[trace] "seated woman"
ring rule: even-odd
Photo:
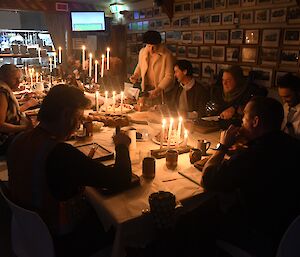
[[[127,187],[131,180],[131,163],[128,150],[130,138],[121,132],[112,138],[116,146],[116,159],[114,167],[108,167],[93,160],[71,145],[64,142],[78,127],[82,118],[84,109],[90,105],[90,101],[85,97],[83,92],[76,87],[63,85],[57,85],[51,89],[43,101],[38,115],[39,125],[32,130],[17,137],[11,145],[8,152],[8,158],[9,186],[12,200],[23,207],[37,211],[48,226],[53,236],[58,256],[87,256],[101,246],[105,240],[103,228],[99,223],[98,218],[90,208],[83,208],[88,205],[83,199],[81,194],[83,186],[92,186],[117,190]]]
[[[205,105],[208,100],[208,92],[205,87],[198,83],[193,77],[193,68],[191,63],[187,60],[178,60],[174,66],[174,73],[178,83],[170,93],[170,96],[168,102],[169,107],[171,110],[175,110],[185,117],[193,116],[192,113],[193,112],[197,115],[193,118],[202,117],[205,113]]]
[[[222,86],[218,85],[211,89],[211,100],[206,107],[207,111],[212,111],[207,114],[214,115],[219,115],[222,120],[223,120],[226,127],[232,123],[239,125],[241,121],[244,105],[249,101],[251,97],[257,95],[266,96],[267,92],[265,89],[261,88],[257,85],[248,80],[244,77],[243,72],[240,66],[231,66],[230,68],[223,71],[221,75],[222,77]]]
[[[19,69],[15,65],[11,64],[5,64],[0,67],[0,155],[5,155],[8,147],[10,143],[16,134],[22,131],[32,128],[32,125],[29,119],[22,115],[18,102],[13,92],[18,89],[19,83],[21,77],[21,73]]]

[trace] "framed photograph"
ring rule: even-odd
[[[133,14],[134,19],[136,20],[140,18],[139,13],[139,11],[134,11]]]
[[[173,27],[180,27],[180,23],[181,19],[179,18],[175,18],[177,19],[173,19],[172,23]]]
[[[215,7],[214,5],[215,9],[224,9],[226,6],[226,0],[215,0]]]
[[[217,30],[216,33],[216,44],[228,44],[229,40],[229,34],[228,30]]]
[[[288,9],[287,20],[288,18],[288,23],[291,24],[300,23],[300,7],[298,6],[296,7],[291,7]]]
[[[160,9],[158,7],[154,7],[156,8],[153,8],[153,14],[154,18],[155,16],[159,16],[160,14]]]
[[[146,10],[140,10],[139,13],[139,17],[140,19],[144,19],[146,16]]]
[[[256,10],[255,12],[255,16],[254,21],[256,23],[262,24],[260,23],[268,23],[270,19],[270,14],[269,9],[264,9],[260,10]]]
[[[281,53],[281,59],[280,57],[281,63],[281,64],[292,65],[292,66],[296,66],[298,65],[299,53],[299,49],[283,49]]]
[[[202,26],[209,26],[210,22],[210,15],[204,14],[202,15],[200,15],[199,18],[199,25]]]
[[[190,17],[188,16],[184,17],[183,16],[180,20],[180,26],[182,27],[186,27],[190,26]]]
[[[272,9],[271,12],[271,17],[270,21],[273,22],[286,22],[286,18],[287,10],[286,8],[275,8],[277,9]]]
[[[223,71],[229,68],[231,66],[227,64],[217,64],[216,70],[216,74],[219,74],[221,70],[222,71]]]
[[[154,17],[153,16],[153,9],[151,8],[147,9],[146,10],[146,18]]]
[[[140,43],[143,42],[143,33],[137,33],[136,36],[136,41]]]
[[[242,11],[240,14],[240,23],[243,24],[252,24],[253,22],[253,11]]]
[[[163,18],[162,23],[163,28],[169,28],[170,26],[170,20],[168,19],[164,19]]]
[[[198,26],[199,24],[199,15],[192,15],[190,18],[190,25],[193,26]]]
[[[228,10],[229,8],[238,7],[240,6],[240,0],[227,0],[227,6]]]
[[[226,61],[231,62],[237,62],[239,61],[240,49],[239,47],[227,47],[226,50]]]
[[[215,31],[213,30],[209,30],[211,31],[204,31],[204,43],[210,44],[214,44],[215,42]]]
[[[203,39],[203,31],[193,31],[192,34],[192,42],[195,44],[203,44],[204,40]]]
[[[222,24],[226,25],[233,24],[234,24],[234,12],[230,12],[226,13],[223,13],[222,16]]]
[[[254,66],[253,71],[255,71],[254,80],[255,83],[259,85],[264,86],[268,88],[270,88],[272,85],[273,75],[273,71],[272,69],[256,68]]]
[[[279,52],[278,48],[267,48],[263,47],[261,51],[261,62],[262,64],[271,65],[276,65],[279,56]]]
[[[197,0],[199,1],[194,1],[193,4],[193,10],[194,12],[199,11],[202,9],[202,0]]]
[[[191,43],[192,41],[192,32],[190,31],[187,32],[187,31],[183,32],[182,33],[182,41],[185,43]]]
[[[186,46],[180,45],[178,45],[177,48],[177,57],[186,57]]]
[[[175,3],[174,6],[174,13],[178,13],[183,11],[183,4],[181,3]]]
[[[284,33],[284,36],[283,43],[287,45],[299,45],[300,41],[300,30],[298,29],[286,29]]]
[[[200,77],[201,73],[201,64],[199,63],[192,63],[193,71],[193,76],[196,77]]]
[[[154,29],[156,25],[156,24],[155,20],[150,20],[149,23],[149,28]]]
[[[272,0],[257,0],[257,5],[267,5],[272,4]]]
[[[274,83],[275,81],[275,86],[278,86],[278,82],[280,78],[287,74],[288,74],[288,72],[278,71],[277,71],[275,76],[275,80]]]
[[[161,29],[163,27],[163,23],[162,20],[158,20],[160,19],[156,20],[156,26],[155,24],[156,28]]]
[[[220,13],[218,14],[211,14],[210,17],[210,25],[220,25],[221,23],[221,15]]]
[[[187,3],[183,3],[183,11],[186,12],[190,12],[191,10],[191,3],[189,2],[185,2]]]
[[[214,0],[203,0],[203,5],[204,9],[212,9],[214,6]]]
[[[242,62],[257,63],[257,48],[255,47],[242,47],[242,58],[241,56]]]
[[[256,2],[255,0],[241,0],[241,6],[243,7],[247,7],[254,6]]]
[[[149,21],[145,20],[147,21],[144,21],[142,22],[143,26],[142,24],[143,30],[145,30],[145,31],[149,29]]]
[[[266,46],[275,47],[279,46],[280,30],[281,29],[265,29],[264,31],[263,29],[262,42],[262,46]]]
[[[225,47],[223,46],[212,46],[211,49],[212,53],[211,54],[211,60],[215,61],[219,61],[224,62],[225,56]]]
[[[259,30],[245,30],[245,44],[258,44],[259,38]]]
[[[173,56],[176,56],[177,50],[177,45],[175,44],[166,44],[166,47],[171,51]]]
[[[211,56],[211,47],[209,46],[199,46],[199,57],[202,58],[210,58]]]
[[[165,43],[166,41],[166,33],[167,32],[164,31],[160,32],[160,34],[162,39],[162,43]]]
[[[210,78],[214,75],[216,74],[216,64],[214,63],[202,63],[202,77]]]
[[[230,43],[233,44],[242,44],[243,40],[243,29],[233,29],[235,30],[231,30],[230,33]]]
[[[199,49],[198,46],[188,46],[187,49],[187,57],[192,58],[198,58],[199,53]]]
[[[167,31],[166,34],[166,41],[169,42],[173,42],[171,41],[177,42],[181,40],[181,32],[179,31]]]

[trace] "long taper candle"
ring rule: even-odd
[[[187,146],[188,136],[188,132],[185,128],[184,133],[184,142],[183,143],[185,148]]]
[[[170,118],[170,123],[169,127],[168,136],[167,142],[168,144],[168,148],[170,148],[171,140],[172,131],[173,123],[174,122],[173,118]]]
[[[40,73],[36,72],[36,83],[37,83],[39,79],[37,78],[39,78],[39,74]]]
[[[58,50],[58,61],[61,65],[62,61],[62,47],[59,47]]]
[[[162,122],[161,134],[160,141],[160,148],[163,148],[163,144],[165,135],[165,133],[166,119],[163,119]]]
[[[113,112],[115,112],[115,106],[116,100],[115,95],[116,97],[116,93],[117,92],[113,91]]]
[[[54,54],[53,58],[54,62],[54,68],[57,68],[56,53],[55,51]]]
[[[95,98],[96,112],[100,111],[99,110],[99,93],[97,90],[95,93]]]
[[[89,56],[89,77],[92,77],[92,53],[90,53]]]
[[[98,63],[97,59],[96,61],[95,59],[95,69],[94,67],[95,73],[95,81],[94,79],[95,83],[97,83],[98,73],[97,67]]]
[[[86,48],[84,44],[82,47],[82,69],[85,70],[85,52]]]
[[[111,69],[110,68],[110,49],[111,48],[107,47],[107,70]]]
[[[50,73],[52,73],[52,68],[53,70],[52,65],[52,57],[49,58],[49,63]]]
[[[101,59],[101,77],[103,77],[104,73],[104,58],[105,58],[104,54],[102,54]]]
[[[181,130],[182,123],[182,119],[181,115],[178,119],[178,124],[176,138],[176,147],[178,147],[180,142]]]

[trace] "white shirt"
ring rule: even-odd
[[[284,110],[284,119],[282,125],[282,130],[287,133],[299,139],[300,139],[300,103],[293,107],[289,108],[288,104],[286,102],[283,106]],[[287,129],[289,128],[285,125],[288,123],[289,123],[292,125],[291,129]]]
[[[182,92],[181,93],[179,98],[179,102],[178,107],[179,111],[187,112],[188,110],[187,92],[189,90],[193,87],[195,83],[195,79],[193,79],[186,84],[185,85],[181,84],[181,85],[183,88]]]

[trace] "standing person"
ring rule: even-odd
[[[172,95],[170,101],[169,106],[171,109],[174,108],[185,116],[189,116],[188,114],[192,112],[197,112],[199,118],[205,115],[205,106],[208,100],[208,93],[206,89],[202,85],[197,82],[193,76],[193,68],[191,62],[187,60],[178,60],[174,66],[174,73],[176,78],[178,82],[174,88],[171,92]]]
[[[283,102],[284,114],[284,119],[282,125],[282,129],[287,133],[299,139],[300,139],[300,78],[295,75],[288,73],[279,79],[278,84],[278,93],[281,98]]]
[[[141,88],[142,92],[147,91],[149,92],[149,98],[153,100],[156,103],[161,103],[162,99],[161,99],[163,91],[169,91],[174,84],[173,57],[171,52],[161,42],[161,36],[159,32],[155,31],[146,31],[143,36],[143,43],[147,45],[141,49],[139,53],[138,63],[135,69],[134,74],[130,77],[130,81],[133,83],[137,82],[140,77],[141,79]],[[143,103],[144,99],[142,98],[141,102]]]
[[[91,186],[119,190],[128,186],[131,180],[131,163],[128,150],[130,138],[121,132],[113,137],[116,151],[116,159],[114,167],[108,167],[93,160],[71,145],[64,142],[77,128],[82,118],[84,109],[90,105],[90,101],[85,97],[83,92],[76,87],[63,85],[57,85],[50,90],[43,102],[38,115],[39,125],[32,130],[22,134],[16,138],[9,148],[7,161],[8,165],[10,193],[13,201],[19,205],[37,212],[48,226],[54,239],[57,256],[89,256],[94,251],[98,250],[106,242],[102,225],[100,224],[97,216],[83,199],[81,194],[83,186]]]
[[[19,83],[21,76],[21,72],[15,65],[11,64],[5,64],[0,67],[0,155],[5,155],[8,147],[10,143],[16,134],[22,131],[32,128],[32,124],[30,120],[25,117],[21,112],[19,104],[13,92],[18,89]],[[28,104],[27,108],[31,106]],[[31,101],[27,103],[34,102]]]
[[[218,205],[212,207],[210,211],[206,208],[199,208],[183,219],[184,225],[180,228],[187,231],[179,233],[186,244],[184,250],[188,249],[193,253],[185,256],[199,256],[198,249],[202,252],[204,256],[214,256],[215,245],[216,239],[222,239],[237,246],[258,257],[270,257],[275,255],[279,242],[288,226],[300,213],[299,199],[300,191],[299,186],[298,157],[300,150],[300,141],[281,131],[281,126],[284,114],[282,104],[273,98],[257,96],[252,98],[245,106],[242,126],[240,128],[232,125],[225,131],[221,132],[220,143],[216,150],[203,168],[202,184],[206,192],[218,195]],[[248,140],[247,147],[234,153],[229,159],[225,158],[228,151],[241,134]],[[199,238],[188,236],[191,228],[200,232]],[[228,197],[229,193],[233,198],[232,204],[228,207]],[[221,200],[227,198],[227,203]],[[190,244],[193,249],[189,248]],[[194,244],[198,240],[198,244]]]

